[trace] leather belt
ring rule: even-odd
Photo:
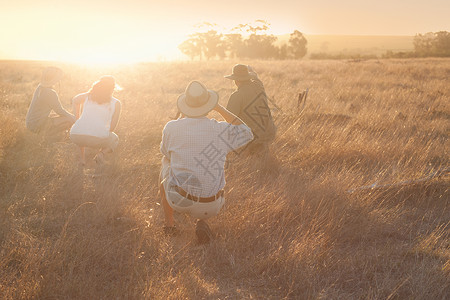
[[[216,199],[220,197],[224,194],[224,190],[223,189],[219,191],[216,195],[209,197],[199,197],[189,194],[180,187],[178,186],[175,187],[175,188],[178,193],[182,196],[192,201],[196,201],[203,203],[207,203],[215,201]]]

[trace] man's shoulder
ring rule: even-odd
[[[259,93],[264,92],[265,92],[264,86],[262,82],[259,80],[252,80],[250,85],[253,90]]]
[[[179,122],[178,124],[179,119],[177,120],[172,120],[166,123],[164,127],[164,130],[170,130],[168,129],[173,128],[177,126],[178,126]]]
[[[249,95],[250,94],[258,93],[262,93],[265,91],[263,86],[260,82],[252,80],[247,83],[242,85],[239,89],[234,92],[233,92],[231,96],[238,97],[245,97]]]
[[[238,90],[240,89],[236,90],[230,95],[230,99],[232,97],[237,97],[242,94],[242,90]]]
[[[243,99],[244,97],[245,92],[241,90],[237,90],[233,92],[230,96],[229,101],[239,101]]]
[[[181,119],[172,120],[166,123],[164,130],[172,130],[185,127],[189,122],[190,121],[186,118],[179,118]]]
[[[50,97],[57,97],[57,94],[55,90],[49,87],[45,87],[41,86],[40,89],[40,94],[41,96]]]
[[[165,132],[189,130],[189,128],[201,126],[205,126],[207,127],[211,126],[215,127],[219,124],[224,122],[218,122],[218,121],[214,119],[204,118],[180,118],[182,119],[172,120],[166,123],[164,130]]]

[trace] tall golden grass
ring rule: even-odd
[[[75,148],[66,138],[59,143],[26,132],[24,118],[42,67],[49,64],[34,62],[0,62],[0,299],[213,299],[258,298],[286,299],[444,299],[450,296],[449,187],[448,171],[429,180],[400,185],[395,183],[421,178],[449,167],[450,93],[450,59],[423,59],[417,60],[322,61],[260,61],[250,62],[265,84],[268,95],[282,109],[273,111],[279,129],[269,156],[264,159],[231,154],[227,171],[226,204],[221,214],[209,222],[216,238],[206,246],[196,245],[193,221],[186,216],[176,215],[183,234],[178,237],[166,237],[162,232],[163,217],[158,192],[158,176],[160,165],[159,145],[163,126],[176,113],[175,100],[190,80],[198,79],[219,92],[221,104],[225,104],[234,86],[222,76],[229,73],[234,62],[154,63],[102,68],[61,65],[67,74],[57,89],[63,104],[68,107],[73,96],[86,90],[101,74],[113,74],[124,90],[116,95],[123,103],[123,112],[117,132],[121,140],[116,159],[98,178],[78,167]],[[297,111],[296,94],[306,88],[311,89],[303,113]],[[347,191],[375,183],[389,185],[382,188]]]

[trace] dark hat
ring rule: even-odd
[[[232,74],[230,75],[224,76],[225,78],[233,80],[242,81],[250,80],[250,79],[254,78],[254,75],[250,74],[247,65],[240,64],[236,64],[233,68],[232,70]]]

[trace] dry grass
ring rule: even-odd
[[[231,155],[227,178],[227,204],[222,213],[210,222],[216,237],[208,246],[199,246],[194,242],[193,223],[188,217],[177,216],[184,235],[174,238],[165,237],[161,231],[162,217],[157,188],[160,163],[159,144],[163,126],[175,112],[175,99],[191,79],[200,79],[209,87],[220,91],[221,102],[225,104],[233,86],[221,76],[229,72],[234,62],[144,64],[107,69],[60,65],[68,74],[58,90],[63,103],[68,108],[71,97],[85,90],[100,74],[111,73],[125,89],[117,95],[123,102],[124,110],[118,130],[121,142],[117,160],[101,177],[93,178],[77,167],[74,146],[69,143],[53,143],[27,132],[24,127],[24,118],[43,63],[1,62],[0,89],[0,299],[181,299],[271,298],[302,299],[446,299],[450,293],[450,217],[448,173],[426,182],[348,193],[349,189],[378,182],[385,184],[423,177],[435,170],[449,167],[450,93],[450,59],[347,62],[342,61],[252,62],[281,110],[275,113],[279,133],[268,158],[262,159]],[[307,105],[301,117],[296,112],[295,94],[307,87],[311,88]]]

